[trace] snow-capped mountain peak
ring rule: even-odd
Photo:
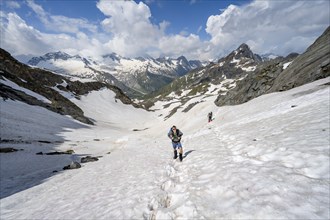
[[[122,57],[115,53],[111,53],[109,54],[108,54],[101,56],[105,59],[110,59],[115,62],[119,62]]]
[[[255,70],[258,64],[262,62],[262,58],[258,55],[253,53],[250,48],[247,44],[243,43],[236,50],[232,51],[229,55],[225,57],[220,59],[218,62],[218,64],[220,67],[224,65],[230,65],[231,68],[235,67],[244,71],[250,72]]]
[[[78,55],[73,56],[59,51],[60,52],[48,53],[42,56],[32,58],[28,62],[29,65],[41,67],[64,75],[78,77],[92,80],[105,81],[108,83],[114,84],[125,91],[125,88],[117,83],[122,83],[132,89],[142,93],[148,93],[154,91],[167,84],[175,78],[182,76],[191,70],[203,66],[202,62],[196,61],[189,62],[183,55],[176,59],[170,58],[161,58],[155,59],[147,55],[143,57],[133,58],[129,58],[123,57],[115,53],[104,54],[101,59],[95,60]]]
[[[262,60],[260,56],[256,54],[253,53],[250,48],[247,44],[243,43],[234,51],[233,51],[235,55],[234,56],[235,60],[236,59],[246,58],[251,59],[256,62],[261,62]]]
[[[190,65],[188,59],[187,61],[186,57],[182,56],[178,57],[177,59],[181,65],[184,65],[189,66]]]
[[[67,60],[71,58],[72,58],[72,56],[66,53],[59,51],[58,52],[54,52],[46,53],[46,54],[42,56],[36,57],[31,58],[28,62],[29,65],[37,66],[40,62],[44,61],[53,60]]]

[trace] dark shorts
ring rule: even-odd
[[[174,150],[179,149],[183,148],[182,147],[181,143],[179,142],[172,142],[172,147],[173,145]]]

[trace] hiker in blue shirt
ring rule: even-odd
[[[168,137],[172,140],[172,144],[174,151],[174,157],[172,158],[176,159],[178,155],[177,156],[177,151],[179,151],[179,158],[181,162],[183,158],[183,155],[182,157],[183,151],[182,146],[180,142],[183,134],[180,130],[175,127],[177,126],[172,126],[172,127],[168,133]]]

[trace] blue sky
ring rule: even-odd
[[[252,1],[250,0],[223,1],[215,0],[200,0],[196,1],[186,0],[163,0],[159,1],[153,0],[155,1],[142,1],[148,5],[152,13],[150,21],[155,24],[159,23],[165,20],[170,22],[170,26],[167,30],[167,34],[173,34],[185,32],[189,32],[199,34],[204,39],[209,38],[208,34],[204,31],[206,22],[209,16],[219,14],[220,10],[224,9],[231,4],[242,5]],[[42,7],[47,13],[55,15],[62,15],[67,17],[87,19],[89,22],[97,24],[107,17],[96,7],[97,0],[35,0],[34,2]],[[28,21],[30,21],[32,26],[37,27],[41,30],[45,30],[42,24],[35,15],[31,14],[31,9],[23,2],[16,1],[21,6],[17,11],[22,17]],[[7,4],[5,4],[6,8],[10,10]]]
[[[113,0],[0,0],[1,12],[1,48],[5,49],[14,55],[41,55],[48,52],[61,50],[72,55],[79,54],[87,56],[100,56],[104,54],[114,52],[123,56],[132,57],[148,55],[155,57],[164,56],[177,57],[183,55],[190,59],[215,59],[223,56],[235,49],[242,43],[247,43],[256,54],[273,53],[280,55],[286,55],[292,52],[302,53],[329,25],[330,0],[319,1],[265,0],[254,1],[250,0],[229,1],[206,0],[161,0],[129,1]]]
[[[210,15],[215,15],[220,13],[220,10],[227,8],[231,4],[241,5],[245,4],[250,1],[243,0],[235,1],[203,0],[195,1],[181,0],[183,1],[173,0],[166,1],[162,1],[154,2],[148,5],[153,13],[152,20],[157,23],[163,20],[169,21],[171,25],[168,29],[168,33],[173,34],[184,32],[197,34],[203,39],[207,39],[211,37],[205,32],[205,25]]]

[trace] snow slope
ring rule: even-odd
[[[87,116],[95,120],[96,126],[86,126],[67,117],[54,114],[43,109],[11,101],[1,101],[1,138],[20,140],[16,142],[1,142],[2,147],[10,146],[25,149],[11,154],[0,154],[1,164],[1,192],[0,209],[1,219],[326,219],[330,218],[329,207],[330,203],[329,150],[330,137],[329,130],[330,96],[329,85],[330,77],[284,92],[265,95],[244,104],[236,106],[216,107],[213,102],[216,96],[206,98],[186,113],[179,111],[167,120],[163,121],[170,108],[149,112],[124,105],[114,99],[114,94],[107,90],[91,93],[74,102],[82,108]],[[171,144],[166,135],[169,129],[174,123],[183,133],[184,159],[182,163],[173,160]],[[62,171],[53,174],[51,170],[57,170],[84,155],[102,156],[98,162],[83,164],[81,169]],[[46,156],[34,155],[39,151],[52,150],[62,150],[73,149],[76,154],[68,156]],[[215,120],[207,124],[207,115],[212,110]],[[39,139],[52,141],[48,144],[38,142]]]

